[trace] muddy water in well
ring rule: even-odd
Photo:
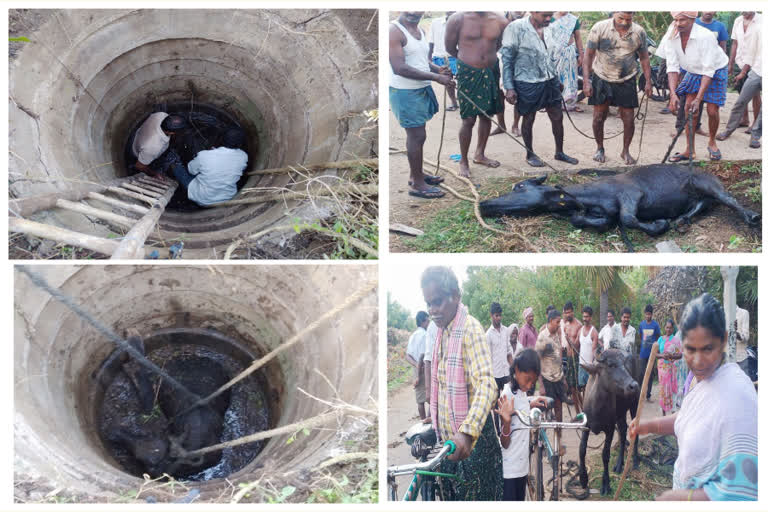
[[[256,374],[246,378],[204,406],[186,412],[192,400],[164,382],[161,376],[143,373],[137,362],[123,357],[116,359],[103,373],[110,376],[99,380],[106,385],[96,413],[99,434],[104,445],[113,458],[126,472],[139,476],[146,473],[154,477],[167,473],[179,479],[201,481],[222,478],[245,467],[262,449],[263,441],[226,449],[198,457],[184,457],[184,452],[231,440],[269,428],[269,410],[263,385]],[[172,343],[158,344],[147,338],[147,358],[193,393],[201,397],[207,396],[242,371],[251,360],[247,357],[236,357],[237,352],[228,347],[224,350],[217,350],[216,346],[180,342],[177,335]]]

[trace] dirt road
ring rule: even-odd
[[[564,119],[565,138],[564,151],[579,160],[578,166],[553,160],[554,144],[549,119],[545,113],[539,113],[534,124],[534,151],[563,175],[585,169],[625,169],[619,159],[622,142],[621,136],[605,141],[607,163],[599,164],[591,159],[596,147],[594,141],[579,134],[568,119]],[[500,162],[500,168],[490,168],[470,163],[472,179],[483,197],[495,197],[521,178],[545,174],[550,170],[546,168],[532,168],[525,161],[525,150],[507,135],[501,134],[489,138],[486,155]],[[637,250],[655,251],[654,243],[671,238],[682,247],[690,245],[700,252],[722,251],[734,233],[745,238],[759,236],[759,231],[748,228],[739,217],[724,206],[717,206],[706,216],[697,218],[685,236],[671,231]],[[409,196],[407,183],[409,171],[406,154],[390,155],[389,174],[390,222],[423,228],[428,220],[459,201],[449,194],[439,200],[426,200]],[[638,164],[659,163],[672,140],[675,117],[659,113],[664,103],[650,101]],[[761,150],[748,148],[749,137],[741,127],[727,141],[717,142],[725,161],[761,159]],[[458,133],[461,123],[458,111],[447,112],[444,138],[440,161],[458,171],[458,162],[449,162],[449,157],[459,153]],[[441,85],[433,87],[441,104],[440,110],[426,126],[427,140],[424,149],[424,158],[434,162],[437,158],[443,112],[443,93]],[[390,148],[405,149],[405,132],[390,111]],[[592,107],[583,103],[579,103],[584,112],[570,114],[581,131],[591,135]],[[606,137],[621,131],[622,124],[619,118],[611,114],[605,124]],[[404,239],[393,233],[390,244],[392,252],[407,252],[415,250],[403,244]],[[729,92],[726,105],[721,111],[720,126],[723,127],[737,95]],[[707,159],[706,137],[696,136],[697,159]],[[468,194],[465,185],[443,171],[447,184],[461,193]],[[636,120],[636,130],[630,153],[637,158],[640,140],[641,122]],[[505,113],[508,128],[512,126],[513,108],[508,104]],[[553,241],[556,252],[568,252],[574,249]],[[471,159],[474,154],[477,137],[475,128],[469,154]],[[673,152],[685,149],[682,136],[678,141]],[[595,251],[618,250],[606,244]],[[439,252],[455,252],[449,247],[443,246]],[[540,250],[549,250],[550,243],[542,243]],[[547,228],[537,224],[534,232]],[[433,167],[425,166],[428,171],[433,172]],[[548,219],[547,215],[536,219]],[[746,204],[740,196],[739,201]],[[706,130],[706,118],[703,125]]]
[[[388,428],[387,448],[387,465],[409,464],[416,461],[410,454],[410,448],[405,441],[405,433],[413,424],[419,421],[413,390],[408,384],[388,394],[387,422]],[[566,448],[566,453],[563,459],[563,468],[568,460],[572,460],[578,463],[578,453],[580,441],[575,430],[568,430],[563,432],[562,443]],[[646,419],[662,416],[658,402],[658,387],[655,382],[652,394],[651,401],[644,404],[641,418]],[[597,435],[591,434],[587,445],[594,448],[588,449],[588,454],[598,452],[602,449],[604,434]],[[410,478],[401,476],[398,480],[398,492],[401,496],[407,488]],[[592,467],[590,477],[602,471],[602,467]],[[569,422],[570,416],[567,409],[564,409],[564,420]],[[563,493],[561,500],[573,500],[567,493]],[[551,470],[545,470],[545,477],[548,481],[551,477]],[[618,441],[618,432],[614,436],[614,447]],[[568,478],[563,477],[563,486]]]

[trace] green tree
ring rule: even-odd
[[[392,328],[403,329],[411,331],[416,330],[415,320],[408,310],[397,301],[392,299],[391,295],[388,291],[387,298],[387,326]]]

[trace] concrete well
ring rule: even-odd
[[[363,64],[366,54],[376,49],[376,23],[366,31],[373,10],[86,10],[18,11],[14,25],[31,42],[20,44],[10,63],[10,171],[9,194],[14,199],[76,187],[84,181],[104,183],[126,174],[123,150],[130,132],[157,104],[207,104],[226,112],[246,130],[252,151],[247,171],[302,163],[307,164],[370,156],[375,140],[375,130],[358,131],[367,121],[361,112],[377,107],[377,70]],[[226,207],[189,212],[167,211],[160,220],[159,239],[184,239],[186,257],[212,257],[211,248],[226,246],[238,235],[260,231],[284,219],[285,206],[282,202]],[[47,222],[72,229],[94,230],[93,224],[82,215],[55,210],[45,214]],[[286,176],[252,177],[245,186],[281,186],[288,182]],[[313,218],[321,213],[303,209],[298,215]]]
[[[71,297],[99,321],[124,337],[131,327],[144,336],[159,330],[184,327],[212,329],[237,341],[259,358],[376,277],[375,266],[320,267],[316,266],[228,266],[212,267],[152,266],[34,266],[34,270]],[[17,480],[32,474],[72,491],[107,498],[138,488],[142,480],[128,473],[111,458],[99,438],[94,420],[93,388],[95,372],[114,347],[87,322],[31,282],[25,275],[15,272],[14,406],[15,410],[14,435]],[[328,407],[298,391],[299,387],[324,400],[334,398],[333,385],[344,402],[371,408],[369,399],[377,390],[377,294],[373,292],[260,370],[268,386],[273,427],[294,423],[322,413]],[[289,435],[272,438],[250,464],[227,478],[231,481],[253,480],[265,472],[277,473],[313,467],[320,461],[345,452],[345,442],[367,425],[353,418],[286,443]],[[224,480],[194,483],[203,493],[219,496]]]

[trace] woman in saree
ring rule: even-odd
[[[706,293],[687,304],[682,317],[680,330],[683,342],[683,354],[694,380],[679,412],[660,418],[641,420],[635,418],[629,426],[630,439],[643,434],[675,435],[679,451],[674,467],[672,489],[657,496],[657,500],[707,501],[738,500],[757,500],[757,395],[753,384],[737,364],[726,362],[725,349],[727,345],[725,315],[720,302]]]
[[[682,357],[682,346],[679,339],[673,335],[674,329],[674,324],[672,320],[668,319],[665,324],[665,334],[658,339],[659,350],[658,367],[658,375],[660,387],[660,405],[663,417],[675,408],[675,401],[678,390],[678,368],[677,363]]]
[[[583,111],[577,106],[578,94],[578,69],[581,65],[584,52],[580,32],[580,22],[578,18],[569,12],[554,12],[553,20],[545,31],[545,41],[555,65],[559,80],[563,87],[562,96],[568,110],[579,112]]]

